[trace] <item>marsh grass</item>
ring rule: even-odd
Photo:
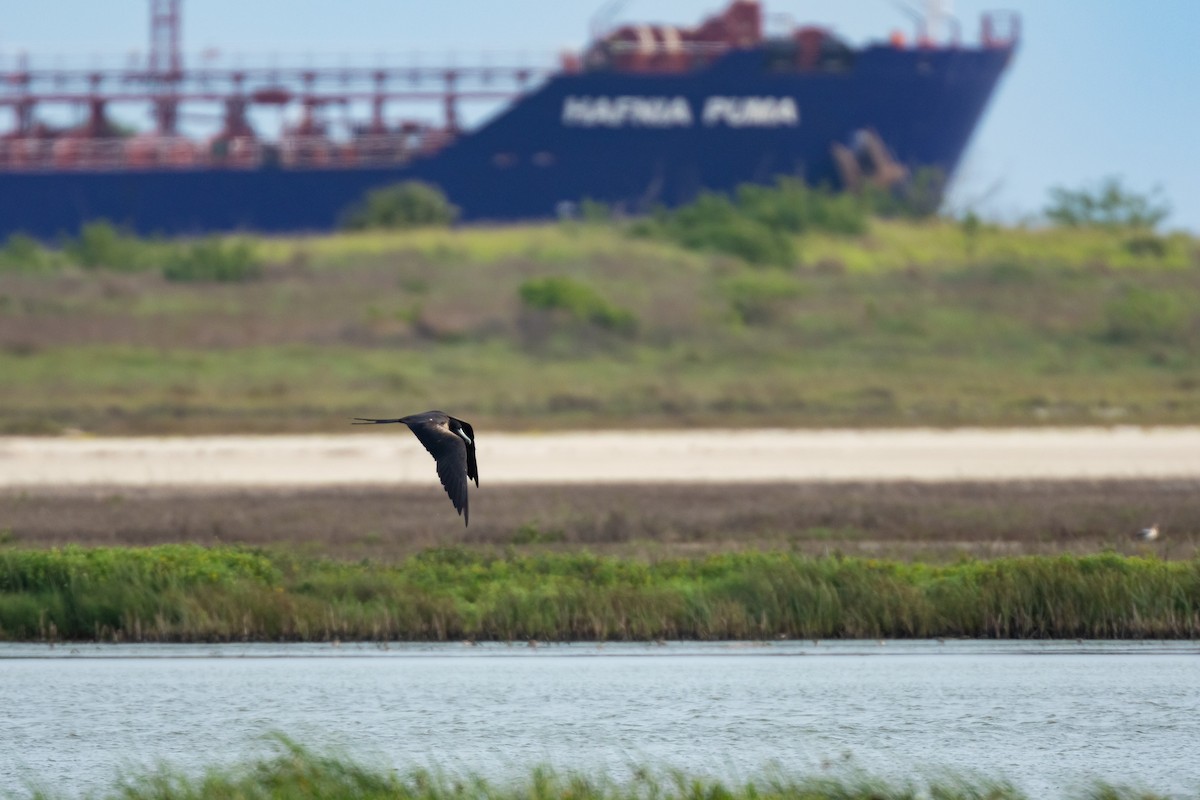
[[[940,565],[839,557],[809,558],[781,552],[728,553],[699,559],[626,560],[583,553],[526,555],[451,548],[429,550],[394,564],[337,561],[272,551],[178,545],[131,549],[70,547],[45,551],[11,548],[0,549],[0,637],[16,640],[207,641],[347,640],[695,640],[968,636],[1004,638],[1189,638],[1200,635],[1200,562],[1170,562],[1115,555],[1010,558]]]
[[[330,800],[560,800],[790,800],[1025,800],[1028,796],[1006,781],[952,776],[909,780],[885,780],[849,770],[806,777],[790,775],[783,770],[733,782],[656,767],[636,767],[624,778],[539,767],[530,768],[524,777],[499,781],[477,774],[447,772],[425,768],[394,769],[364,764],[348,756],[314,751],[278,735],[274,754],[233,766],[212,766],[195,776],[165,767],[146,774],[125,776],[114,790],[94,795],[99,800],[106,798],[132,800],[194,800],[323,798]],[[1153,800],[1162,796],[1125,787],[1098,784],[1066,796],[1080,800]],[[55,792],[31,791],[35,800],[56,800]]]

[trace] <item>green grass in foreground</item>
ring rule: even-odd
[[[353,563],[237,548],[164,545],[156,548],[0,549],[0,637],[11,640],[56,639],[138,641],[239,640],[596,640],[830,638],[966,636],[1008,638],[1191,638],[1200,635],[1200,561],[1178,562],[1114,555],[1006,558],[941,566],[833,557],[811,559],[786,553],[746,553],[651,562],[586,555],[495,555],[455,548],[427,551],[393,565],[365,561]]]
[[[288,800],[292,798],[323,798],[333,800],[551,800],[558,797],[579,800],[832,800],[1021,800],[1028,796],[1007,782],[949,777],[935,780],[886,781],[861,775],[804,777],[770,775],[735,784],[679,772],[638,769],[628,780],[536,768],[526,778],[509,781],[491,781],[481,776],[453,776],[421,768],[401,772],[363,765],[345,757],[318,754],[281,738],[278,755],[231,767],[211,767],[198,778],[167,770],[124,778],[119,788],[96,797],[129,800],[259,800]],[[1097,785],[1066,796],[1084,800],[1154,800],[1162,795],[1123,787]],[[40,800],[54,800],[56,793],[35,790],[31,796]]]

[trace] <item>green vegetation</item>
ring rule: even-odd
[[[346,211],[342,224],[346,230],[379,229],[404,229],[428,227],[445,227],[453,223],[458,215],[458,208],[449,203],[443,192],[434,186],[417,181],[407,181],[368,192],[363,200]]]
[[[66,240],[62,251],[70,262],[88,269],[103,268],[131,271],[143,268],[156,256],[153,244],[143,242],[135,236],[124,233],[106,221],[97,221],[83,226],[77,238]]]
[[[551,276],[544,278],[527,280],[518,287],[519,296],[526,307],[533,310],[550,312],[561,311],[575,321],[590,323],[602,328],[630,333],[636,328],[636,320],[631,313],[612,304],[595,290],[588,286],[568,277]]]
[[[99,222],[58,250],[15,236],[0,249],[0,433],[177,433],[340,430],[345,420],[373,407],[445,407],[489,429],[711,425],[858,426],[1088,424],[1195,424],[1200,415],[1200,241],[1185,235],[1098,226],[1003,230],[969,215],[960,222],[884,220],[866,213],[879,201],[836,196],[783,180],[774,188],[744,187],[732,198],[709,194],[691,206],[635,222],[614,221],[598,203],[584,204],[588,222],[494,228],[370,230],[319,237],[141,241]]]
[[[1184,302],[1174,293],[1135,286],[1127,286],[1105,306],[1106,334],[1109,340],[1118,343],[1157,342],[1170,342],[1186,335],[1193,322],[1190,311]]]
[[[848,638],[962,636],[1009,638],[1189,638],[1200,635],[1200,561],[1170,562],[1114,555],[1009,558],[938,566],[840,557],[808,558],[790,554],[752,552],[650,562],[579,554],[494,554],[455,548],[429,550],[391,565],[367,561],[353,563],[237,548],[164,545],[159,547],[33,550],[8,547],[0,550],[0,637],[17,640],[70,639],[130,641],[233,640],[590,640]]]
[[[123,779],[118,790],[97,797],[127,800],[227,800],[285,800],[307,798],[334,800],[551,800],[566,798],[577,800],[862,800],[1023,800],[1028,796],[1007,782],[947,777],[931,780],[891,782],[856,773],[797,778],[783,773],[767,775],[732,784],[710,777],[690,776],[682,772],[639,767],[626,779],[557,771],[543,767],[531,769],[527,778],[496,782],[481,776],[414,768],[398,772],[386,767],[370,767],[345,756],[318,753],[282,737],[276,737],[276,754],[239,765],[208,768],[201,776],[191,776],[168,768]],[[1161,795],[1123,787],[1096,785],[1070,796],[1085,800],[1154,800]],[[38,791],[32,795],[40,800],[53,800],[56,794]]]
[[[34,238],[21,234],[12,234],[0,249],[0,272],[13,272],[36,271],[47,265],[48,261],[47,254]]]
[[[215,236],[201,241],[175,247],[167,253],[162,269],[163,276],[169,281],[188,282],[205,281],[228,282],[241,282],[259,277],[261,273],[261,264],[257,258],[253,248],[248,242],[241,240],[225,242]]]
[[[822,187],[811,187],[796,178],[779,178],[773,186],[742,184],[732,198],[720,193],[704,192],[694,202],[673,210],[659,209],[652,217],[634,222],[628,229],[633,236],[666,239],[689,249],[726,254],[759,266],[791,267],[796,264],[800,250],[796,247],[796,236],[816,232],[844,236],[858,236],[867,232],[871,216],[923,220],[933,216],[941,202],[945,178],[936,170],[922,170],[900,191],[869,187],[860,194],[836,193]],[[583,219],[595,222],[609,219],[606,208],[585,202],[582,206]]]
[[[723,253],[739,258],[752,265],[773,265],[786,267],[795,264],[796,254],[792,240],[785,232],[772,229],[759,220],[745,213],[726,197],[715,194],[704,194],[694,203],[671,212],[661,211],[655,218],[637,223],[633,229],[634,235],[666,239],[688,249]]]
[[[672,241],[688,249],[721,253],[740,258],[752,265],[793,266],[797,260],[796,235],[814,231],[848,235],[865,233],[871,204],[862,198],[810,188],[801,181],[783,178],[773,187],[748,184],[741,186],[733,199],[714,193],[703,193],[695,202],[672,211],[661,209],[653,217],[633,223],[629,231],[634,235]]]
[[[926,220],[936,216],[942,203],[946,187],[946,174],[935,166],[918,169],[902,186],[891,188],[879,187],[869,183],[862,188],[860,202],[864,203],[871,212],[879,217],[915,220]]]
[[[169,282],[241,282],[261,277],[262,261],[254,244],[245,238],[210,237],[198,240],[171,241],[140,238],[122,231],[105,220],[83,225],[78,237],[66,239],[60,249],[45,248],[35,240],[21,234],[13,234],[0,249],[0,273],[61,273],[73,267],[90,272],[133,273],[159,272]]]
[[[1133,192],[1125,188],[1117,178],[1107,178],[1096,190],[1086,189],[1074,190],[1058,187],[1051,190],[1051,202],[1045,211],[1046,217],[1056,224],[1071,227],[1098,227],[1116,229],[1153,230],[1169,215],[1169,207],[1158,195],[1157,191],[1147,195]]]
[[[724,281],[721,288],[727,299],[734,319],[748,325],[769,325],[780,322],[787,314],[792,301],[804,293],[804,284],[790,275],[775,273],[749,273],[736,275]]]
[[[795,776],[781,770],[731,783],[708,776],[694,776],[672,769],[633,765],[630,776],[619,778],[534,766],[526,777],[494,781],[481,775],[416,767],[398,770],[385,766],[369,766],[343,754],[317,752],[276,733],[273,737],[276,753],[240,764],[210,767],[194,776],[165,766],[146,774],[123,777],[118,788],[94,797],[127,800],[227,800],[285,800],[307,798],[331,800],[556,800],[763,800],[971,800],[1024,800],[1028,796],[1006,781],[948,776],[908,781],[886,781],[849,768],[809,777]],[[1081,800],[1157,800],[1165,796],[1126,787],[1096,784],[1064,796]],[[55,800],[57,793],[35,790],[30,795],[38,800]]]

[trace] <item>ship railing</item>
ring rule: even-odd
[[[125,141],[117,138],[99,138],[63,137],[51,138],[29,137],[8,139],[0,142],[0,168],[11,171],[38,170],[105,169],[122,168],[126,164]]]
[[[184,137],[144,136],[126,137],[95,137],[60,136],[56,137],[20,137],[0,140],[0,169],[7,171],[23,171],[120,170],[186,168],[205,165],[211,161],[200,144]]]
[[[439,129],[430,129],[408,134],[361,134],[345,141],[335,141],[323,136],[287,135],[280,140],[278,148],[279,163],[284,166],[321,167],[326,166],[384,166],[405,163],[416,157],[435,153],[454,139],[453,132]]]
[[[590,68],[609,68],[637,72],[681,72],[708,65],[736,47],[724,42],[689,42],[678,40],[659,41],[646,39],[635,41],[615,39],[598,42],[584,55],[584,62]]]
[[[724,42],[659,41],[655,40],[640,41],[622,40],[607,40],[598,45],[611,53],[618,54],[674,55],[679,54],[710,56],[720,55],[734,48],[734,45]]]
[[[264,142],[249,136],[217,137],[207,142],[199,142],[183,137],[148,136],[87,138],[83,137],[19,137],[0,139],[0,171],[64,171],[217,168],[251,169],[267,165],[290,167],[308,167],[385,166],[406,163],[414,158],[436,152],[453,140],[453,132],[438,129],[427,129],[408,133],[361,134],[342,142],[322,136],[287,135],[277,143]]]

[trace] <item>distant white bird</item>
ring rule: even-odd
[[[1155,523],[1150,526],[1142,529],[1135,534],[1135,538],[1141,541],[1155,541],[1159,536],[1159,528],[1157,523]]]

